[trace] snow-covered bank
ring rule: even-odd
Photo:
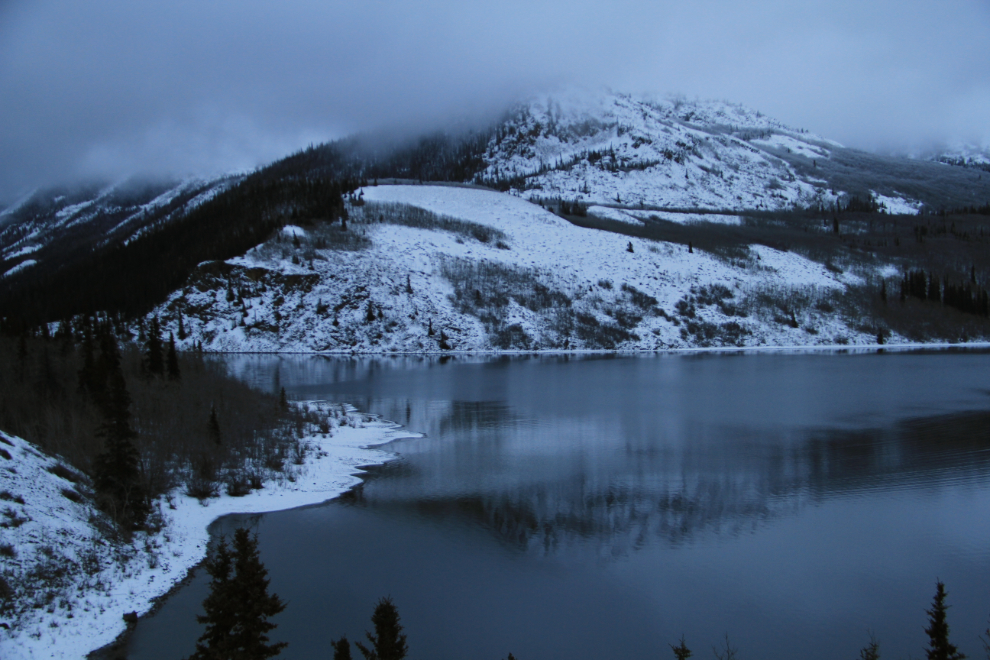
[[[319,503],[334,498],[359,483],[360,466],[385,463],[395,455],[375,447],[413,434],[402,432],[398,426],[351,410],[334,417],[328,433],[305,436],[301,465],[290,465],[277,477],[244,497],[221,496],[202,502],[177,490],[155,503],[155,516],[161,517],[159,531],[136,534],[129,544],[113,544],[106,538],[104,517],[78,492],[86,489],[68,469],[24,440],[0,433],[0,510],[0,571],[9,585],[32,583],[30,592],[17,592],[19,615],[0,618],[9,628],[0,628],[0,655],[4,660],[44,658],[84,658],[88,652],[112,642],[125,628],[124,615],[131,612],[144,613],[152,608],[155,598],[166,593],[204,558],[209,538],[207,528],[213,520],[231,513],[261,513]]]

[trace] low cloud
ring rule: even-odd
[[[518,0],[489,4],[428,0],[415,3],[378,0],[356,3],[179,0],[153,7],[117,0],[83,3],[15,0],[0,6],[0,195],[79,176],[121,176],[134,172],[180,174],[250,168],[313,142],[383,127],[416,130],[443,125],[454,118],[487,118],[513,100],[569,81],[635,91],[671,92],[741,102],[792,124],[865,149],[909,149],[949,140],[990,141],[985,111],[990,92],[990,6],[977,0],[893,1],[810,0],[801,4],[779,0],[681,2]]]

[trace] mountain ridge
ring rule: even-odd
[[[314,267],[330,261],[340,267],[371,252],[399,280],[403,267],[376,247],[392,232],[425,231],[471,241],[472,231],[503,232],[499,222],[450,198],[457,211],[451,215],[444,204],[423,207],[408,199],[373,200],[378,181],[457,184],[500,190],[533,206],[523,214],[535,222],[484,259],[510,269],[509,282],[529,281],[574,301],[576,279],[558,290],[548,278],[526,275],[527,264],[504,258],[546,238],[537,218],[557,217],[562,243],[574,244],[605,231],[629,250],[704,253],[731,270],[790,251],[820,268],[830,288],[856,290],[855,301],[845,295],[845,331],[829,331],[832,340],[876,341],[885,332],[900,339],[973,335],[974,331],[917,331],[872,310],[882,287],[897,288],[897,276],[919,268],[939,282],[968,282],[977,300],[985,288],[990,268],[979,249],[988,233],[979,211],[990,197],[990,182],[977,170],[932,162],[865,154],[730,103],[599,93],[575,93],[521,104],[495,125],[459,136],[437,134],[387,146],[366,135],[308,148],[247,175],[141,188],[129,194],[118,188],[34,198],[4,211],[0,220],[0,302],[23,317],[3,320],[7,331],[103,310],[129,324],[151,312],[171,316],[178,291],[222,275],[225,299],[237,287],[228,276],[235,269],[239,279],[271,276],[279,287],[332,275]],[[550,332],[542,315],[529,330],[500,316],[511,292],[481,292],[494,294],[502,307],[494,320],[463,301],[434,300],[429,309],[454,328],[473,326],[476,331],[446,334],[447,342],[417,340],[374,346],[357,329],[348,342],[322,345],[293,343],[280,334],[239,343],[219,329],[205,343],[217,350],[444,350],[441,345],[486,349],[643,348],[783,341],[773,324],[800,327],[794,303],[775,303],[777,320],[760,329],[731,314],[699,320],[685,315],[689,337],[651,325],[652,308],[621,316],[568,312],[593,342]],[[668,317],[682,300],[689,310],[699,291],[736,276],[721,272],[714,280],[694,279],[681,289],[645,292]],[[435,250],[430,287],[457,296],[450,260],[460,249],[445,244]],[[274,254],[289,225],[302,251],[277,260],[253,259],[244,250]],[[402,210],[383,222],[364,217],[364,191],[370,203],[398,205]],[[567,269],[569,259],[558,255],[552,260],[529,259],[545,270]],[[477,193],[471,198],[483,204],[510,208],[514,202]],[[583,288],[610,279],[606,262],[597,276],[581,275]],[[822,343],[818,321],[797,344]],[[966,208],[949,228],[944,209]],[[642,331],[657,331],[658,341],[645,341]],[[230,311],[204,303],[219,318]],[[515,339],[496,339],[514,325]],[[419,333],[415,317],[400,323]],[[272,315],[266,323],[277,329],[281,320]],[[486,268],[473,252],[473,268]],[[364,296],[371,307],[386,303]]]

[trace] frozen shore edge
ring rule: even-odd
[[[333,428],[332,434],[309,435],[299,441],[308,447],[302,465],[287,465],[287,471],[244,497],[232,497],[226,494],[201,502],[177,489],[154,503],[165,521],[161,531],[151,534],[136,534],[133,546],[140,548],[136,556],[108,576],[108,587],[105,592],[89,594],[85,598],[88,611],[77,604],[70,619],[60,610],[50,613],[41,612],[24,627],[8,631],[0,630],[0,656],[6,660],[35,659],[83,660],[90,653],[114,642],[127,628],[123,615],[134,611],[140,616],[152,611],[158,600],[187,578],[188,574],[205,558],[209,540],[208,527],[224,515],[267,513],[322,503],[337,497],[359,484],[364,467],[383,464],[398,457],[381,447],[398,439],[420,437],[420,434],[403,431],[399,425],[346,406],[350,424]],[[300,401],[299,405],[319,405],[312,401]]]
[[[808,344],[741,346],[717,346],[649,349],[517,349],[481,349],[434,351],[372,351],[350,350],[317,351],[295,350],[204,350],[209,355],[251,355],[343,358],[352,357],[471,357],[488,358],[505,356],[610,355],[630,355],[653,356],[693,354],[703,353],[707,354],[814,353],[841,353],[886,351],[891,352],[905,352],[935,350],[990,350],[990,340],[963,342],[921,342],[825,344]]]

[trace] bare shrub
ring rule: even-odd
[[[4,491],[0,492],[0,500],[5,501],[9,501],[14,502],[20,504],[25,504],[24,498],[18,495],[14,495],[5,489]]]
[[[84,500],[83,496],[78,492],[72,489],[68,488],[62,488],[60,491],[62,495],[71,501],[77,503],[82,503]]]
[[[438,214],[410,205],[394,203],[367,202],[362,208],[355,211],[354,222],[367,224],[382,223],[427,229],[445,231],[486,244],[493,243],[501,249],[508,249],[508,236],[503,232],[493,227]]]
[[[82,475],[60,463],[56,463],[56,464],[48,468],[47,471],[74,484],[78,483],[83,479]]]

